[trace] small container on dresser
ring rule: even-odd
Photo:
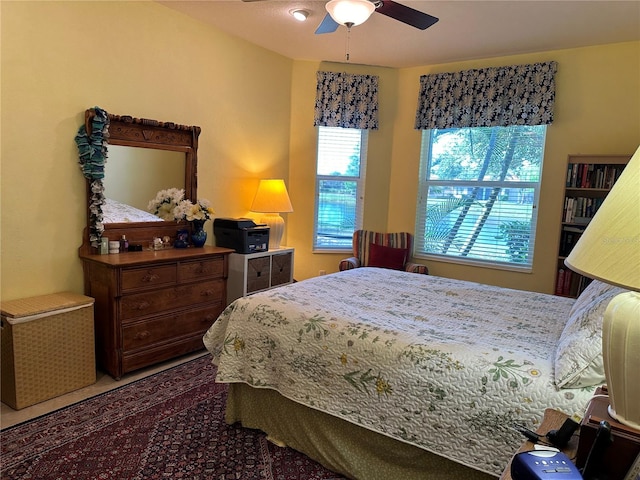
[[[129,247],[129,243],[126,237],[126,235],[122,235],[119,245],[119,248],[122,253],[127,252]]]
[[[100,241],[99,249],[99,253],[103,255],[105,255],[109,253],[109,239],[106,237],[102,237]]]
[[[120,242],[118,241],[109,241],[109,253],[112,254],[116,254],[120,253]]]

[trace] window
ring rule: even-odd
[[[460,128],[423,130],[419,193],[416,224],[415,255],[422,258],[439,258],[461,263],[472,263],[530,271],[532,266],[536,225],[536,206],[539,194],[546,126],[528,126]]]
[[[362,217],[364,197],[364,177],[366,160],[367,130],[319,126],[318,131],[318,144],[316,182],[316,195],[313,250],[340,250],[351,249],[353,232],[362,227]]]

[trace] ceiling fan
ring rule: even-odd
[[[330,0],[326,5],[327,13],[314,34],[322,34],[335,32],[340,25],[344,25],[350,28],[366,21],[373,12],[377,12],[414,27],[423,30],[438,22],[438,18],[390,0]],[[242,0],[246,2],[261,1],[259,0]]]

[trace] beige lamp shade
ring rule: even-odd
[[[631,290],[640,291],[640,147],[629,162],[573,249],[565,261],[566,265],[580,274]]]
[[[564,263],[580,274],[631,290],[620,294],[612,299],[605,310],[602,327],[603,362],[609,395],[609,414],[619,422],[640,430],[640,383],[637,376],[640,371],[640,216],[640,215],[640,147],[628,163],[623,172]]]
[[[265,214],[260,220],[261,223],[268,225],[270,229],[269,236],[269,249],[279,249],[284,231],[284,221],[278,213],[284,213],[293,212],[293,208],[291,204],[284,180],[280,179],[266,179],[260,181],[258,188],[251,207],[251,211]]]

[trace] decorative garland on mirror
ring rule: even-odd
[[[93,247],[98,247],[104,230],[102,206],[105,202],[103,179],[107,153],[109,118],[107,112],[97,106],[91,110],[91,115],[85,119],[85,124],[80,127],[75,139],[79,152],[79,161],[83,174],[90,182],[89,217],[89,241]]]

